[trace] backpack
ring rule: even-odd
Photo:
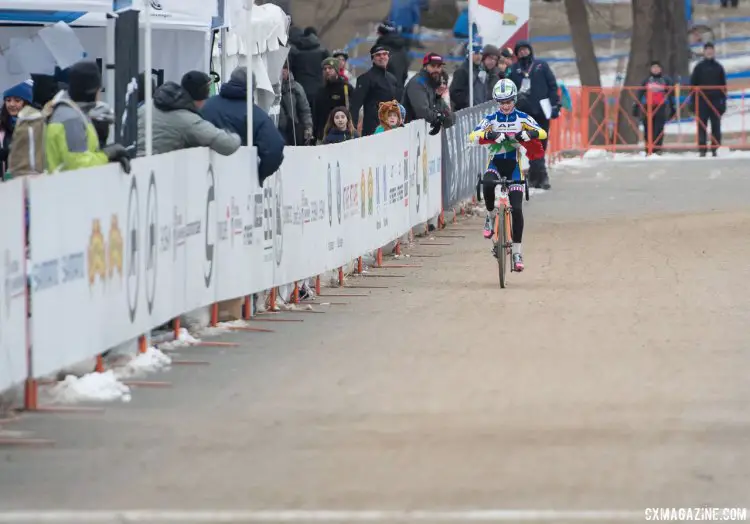
[[[45,146],[45,135],[47,122],[51,113],[47,106],[41,111],[27,104],[19,113],[12,138],[7,164],[7,170],[13,178],[31,174],[42,174],[46,169]]]

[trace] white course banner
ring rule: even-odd
[[[314,147],[287,147],[281,169],[259,186],[255,149],[244,147],[227,158],[200,147],[134,160],[131,175],[126,175],[117,164],[29,179],[32,298],[33,373],[38,378],[99,354],[191,310],[309,278],[337,268],[408,233],[410,228],[436,217],[440,211],[440,137],[430,137],[422,120],[397,130],[339,144]],[[6,255],[12,260],[23,260],[22,221],[16,229],[20,238],[6,237],[3,242],[14,241],[19,255]],[[0,375],[5,382],[26,376],[23,366],[7,377]],[[3,210],[13,209],[10,193],[2,192]],[[13,290],[23,292],[23,277]],[[23,336],[23,310],[18,322]],[[26,346],[21,338],[22,355]]]
[[[17,179],[0,184],[0,207],[3,213],[3,233],[0,237],[0,252],[3,258],[3,277],[0,281],[0,393],[12,386],[20,383],[27,378],[26,292],[24,230],[24,195],[23,180]]]

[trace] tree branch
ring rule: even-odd
[[[318,31],[318,35],[321,37],[327,33],[336,24],[346,11],[351,5],[352,0],[341,0],[338,8],[334,15],[321,25]]]

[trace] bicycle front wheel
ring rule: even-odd
[[[495,236],[496,240],[495,249],[497,258],[499,275],[500,287],[504,289],[506,285],[507,259],[507,253],[506,246],[508,239],[507,240],[506,213],[503,211],[497,213],[495,223]]]

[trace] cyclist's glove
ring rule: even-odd
[[[485,139],[488,140],[493,141],[497,143],[501,143],[506,140],[506,136],[504,133],[492,130],[485,131]]]
[[[539,136],[539,132],[536,130],[524,130],[517,135],[519,142],[526,142],[533,139],[537,139]]]

